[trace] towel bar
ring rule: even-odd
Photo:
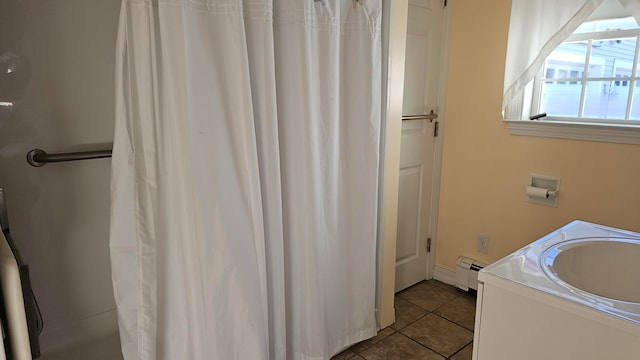
[[[438,119],[438,114],[436,114],[432,109],[429,114],[413,115],[403,115],[402,118],[403,121],[408,120],[428,120],[431,122],[436,119]]]
[[[27,154],[27,161],[31,166],[38,167],[44,166],[46,163],[53,162],[61,162],[81,160],[104,158],[112,157],[112,149],[100,150],[95,151],[75,152],[70,153],[48,154],[43,150],[39,149],[32,149]]]

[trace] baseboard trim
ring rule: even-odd
[[[434,279],[453,286],[456,286],[456,276],[455,272],[441,267],[436,266],[434,270],[434,275],[433,277]]]

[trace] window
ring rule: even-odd
[[[510,132],[514,134],[640,144],[640,27],[633,17],[588,21],[579,26],[575,32],[547,56],[541,69],[522,95],[523,106],[513,109],[522,113],[521,119],[526,119],[532,114],[548,114],[539,121],[507,121]]]
[[[559,46],[547,57],[543,70],[534,81],[533,108],[535,113],[547,113],[548,120],[575,121],[601,123],[640,124],[640,88],[636,92],[636,87],[640,86],[640,68],[638,68],[638,48],[640,29],[632,17],[619,19],[593,21],[582,24],[573,35]]]

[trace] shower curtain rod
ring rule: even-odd
[[[92,159],[105,158],[111,157],[112,153],[112,149],[92,151],[77,152],[53,154],[47,154],[44,150],[38,149],[33,149],[27,153],[27,161],[31,166],[38,167],[44,166],[46,163],[53,162],[61,162]]]

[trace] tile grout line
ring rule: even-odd
[[[414,320],[409,323],[406,324],[406,325],[399,329],[393,329],[397,332],[400,332],[400,330],[404,329],[418,321],[422,319],[433,312],[427,312],[427,313]]]
[[[364,357],[362,353],[372,347],[378,344],[389,337],[399,332],[391,327],[391,326],[388,327],[383,329],[377,332],[379,333],[389,328],[392,332],[388,335],[373,343],[372,343],[360,350],[354,349],[353,348],[362,343],[367,341],[366,339],[362,342],[353,345],[349,348],[346,350],[349,350],[355,354]]]
[[[449,359],[459,353],[472,343],[473,343],[473,340],[463,345],[448,357],[441,353],[432,349],[407,335],[400,331],[405,329],[430,314],[433,314],[439,318],[457,326],[464,330],[469,331],[473,334],[474,330],[471,330],[462,324],[458,322],[441,315],[436,312],[457,300],[463,298],[468,294],[463,294],[456,290],[455,292],[438,285],[432,284],[442,290],[446,291],[455,296],[451,299],[441,304],[432,310],[426,309],[410,300],[399,297],[399,298],[416,307],[427,312],[422,316],[407,324],[403,327],[396,330],[397,332],[430,350],[433,351],[446,359]]]
[[[429,310],[415,303],[408,299],[399,298],[427,312],[425,315],[406,325],[401,329],[403,329],[417,321],[430,313],[434,313],[438,310],[458,299],[463,297],[467,294],[461,294],[457,291],[450,291],[439,286],[433,285],[441,289],[449,292],[456,295],[455,297],[437,307],[433,310]],[[435,314],[436,315],[455,324],[464,328],[465,329],[473,332],[475,330],[470,329],[463,325],[455,321],[450,320],[442,316]],[[476,296],[466,293],[471,296]],[[417,285],[421,283],[415,284]],[[399,329],[395,331],[399,331]],[[409,289],[412,287],[408,288]],[[404,291],[407,289],[403,290]]]
[[[441,356],[445,359],[449,359],[446,356],[435,350],[429,347],[410,337],[402,333],[398,332],[398,333],[414,342],[420,346],[425,348]],[[459,349],[456,353],[460,351]]]
[[[423,344],[419,341],[402,332],[417,322],[432,314],[442,320],[446,321],[459,327],[464,330],[469,331],[473,334],[475,332],[458,322],[439,315],[436,311],[442,309],[457,300],[467,296],[467,294],[458,289],[443,283],[441,284],[435,280],[428,280],[414,285],[406,289],[395,295],[395,297],[420,310],[425,312],[424,314],[403,325],[403,327],[395,329],[391,326],[381,330],[390,329],[390,333],[376,342],[369,344],[365,347],[354,349],[358,344],[355,344],[349,349],[353,355],[345,359],[354,359],[357,357],[367,359],[363,354],[364,352],[389,338],[397,333],[417,344],[421,347],[441,356],[445,359],[450,359],[458,354],[473,342],[472,340],[461,347],[454,352],[448,357],[433,349]],[[454,296],[451,299],[447,300],[431,310],[425,308],[407,298],[401,296],[403,292],[421,284],[425,284],[423,286],[431,287],[447,293]]]
[[[410,339],[424,347],[442,356],[446,359],[448,359],[452,356],[453,356],[459,352],[471,343],[473,342],[473,339],[469,342],[464,345],[457,350],[449,357],[431,348],[426,345],[399,331],[395,331],[398,333]],[[438,317],[446,321],[456,325],[467,331],[469,331],[468,329],[464,327],[437,314],[433,313],[433,315]],[[428,314],[422,317],[422,318],[426,317]],[[473,330],[472,333],[473,335]]]
[[[473,340],[471,341],[462,347],[454,353],[449,357],[446,357],[446,359],[450,359],[454,357],[456,355],[462,351],[468,346],[473,343]]]

